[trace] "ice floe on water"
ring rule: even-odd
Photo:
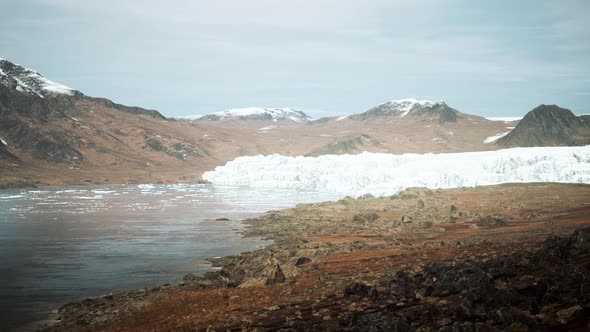
[[[0,200],[6,200],[22,198],[24,196],[22,195],[0,195]]]
[[[305,190],[315,190],[340,193],[344,195],[358,196],[367,193],[375,195],[390,195],[398,193],[408,187],[451,188],[517,182],[545,182],[590,183],[590,146],[575,147],[514,148],[496,151],[436,154],[405,154],[401,155],[366,153],[355,155],[328,155],[317,157],[289,157],[280,155],[241,157],[204,174],[203,178],[217,185],[245,186],[255,188],[287,188]]]

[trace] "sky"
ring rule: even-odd
[[[119,103],[156,109],[166,116],[202,114],[238,107],[290,107],[300,109],[316,118],[364,112],[375,105],[395,99],[409,98],[441,100],[462,112],[487,116],[520,116],[540,104],[556,104],[580,114],[590,113],[590,1],[563,0],[559,1],[385,0],[346,1],[336,0],[243,0],[188,1],[122,0],[83,1],[75,0],[0,0],[0,57],[33,69],[50,79],[69,86],[91,96],[105,97]]]

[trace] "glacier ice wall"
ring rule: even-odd
[[[495,151],[436,154],[406,154],[400,155],[369,153],[354,155],[326,155],[318,157],[289,157],[279,155],[240,157],[203,175],[203,178],[217,185],[247,186],[257,188],[288,188],[340,193],[344,195],[358,196],[367,193],[380,196],[395,194],[409,187],[448,188],[477,186],[513,182],[543,182],[590,183],[590,145],[581,147],[553,147],[517,148]]]

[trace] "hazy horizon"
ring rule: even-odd
[[[210,113],[232,108],[251,107],[289,107],[302,110],[314,118],[359,113],[383,102],[407,98],[442,100],[462,112],[490,117],[521,116],[540,104],[556,104],[579,114],[589,113],[590,81],[590,3],[586,1],[536,1],[480,3],[465,1],[375,1],[346,3],[331,0],[278,3],[269,0],[208,2],[204,1],[105,1],[98,3],[83,3],[72,0],[23,0],[3,2],[0,6],[0,57],[37,71],[49,79],[67,85],[88,95],[109,98],[119,103],[155,109],[168,117]]]

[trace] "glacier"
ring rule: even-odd
[[[327,155],[316,157],[293,157],[278,155],[240,157],[203,174],[203,179],[217,185],[245,186],[255,188],[290,188],[296,190],[314,190],[358,197],[367,193],[377,196],[394,195],[409,187],[447,188],[468,187],[505,183],[528,182],[590,183],[590,145],[578,147],[550,147],[516,148],[494,151],[434,154],[406,154],[398,155],[366,152],[356,155]]]

